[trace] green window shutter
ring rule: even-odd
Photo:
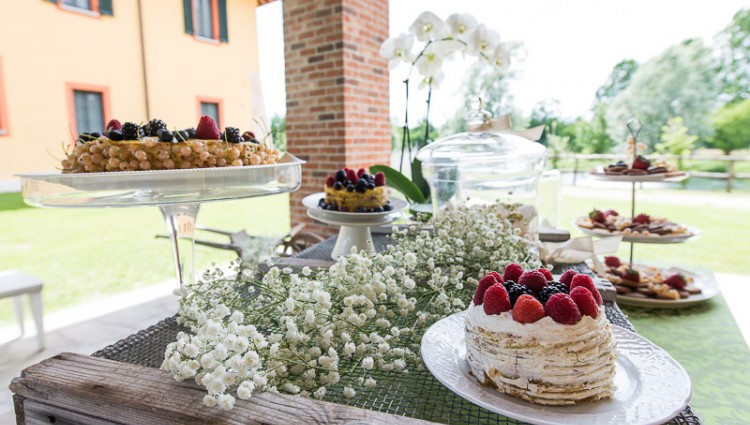
[[[99,10],[102,15],[114,16],[113,15],[113,7],[112,0],[100,0],[99,3]]]
[[[57,3],[57,0],[44,0],[52,3]]]
[[[221,42],[228,42],[228,36],[227,13],[226,0],[218,0],[219,25],[219,30],[220,38],[219,36]]]
[[[193,15],[192,0],[183,0],[184,12],[184,16],[185,32],[188,34],[194,34],[193,21]]]

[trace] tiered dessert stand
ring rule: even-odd
[[[588,177],[598,180],[613,182],[627,182],[631,183],[630,209],[632,218],[636,218],[636,200],[637,184],[645,182],[680,182],[690,177],[687,173],[676,176],[668,176],[664,174],[638,175],[607,175],[603,173],[588,173]],[[718,289],[712,279],[699,276],[707,284],[701,285],[704,292],[701,296],[692,296],[687,300],[676,300],[672,301],[641,299],[623,296],[618,296],[618,303],[651,306],[678,307],[703,301],[718,293]],[[702,233],[697,228],[686,226],[687,230],[686,234],[672,235],[664,235],[659,237],[635,235],[623,235],[622,240],[630,243],[629,262],[629,267],[633,269],[634,249],[636,243],[661,244],[674,244],[686,242],[696,239]],[[637,120],[631,119],[627,124],[628,129],[633,137],[634,141],[633,148],[633,161],[637,156],[637,138],[641,129],[641,124]],[[579,227],[581,231],[590,235],[600,237],[613,236],[609,232],[601,231],[597,229],[586,229]],[[683,269],[678,271],[685,272]]]
[[[22,194],[26,203],[42,207],[85,208],[158,206],[163,214],[172,245],[174,264],[178,287],[192,284],[195,280],[194,257],[194,234],[196,218],[201,204],[205,202],[256,197],[295,191],[300,187],[302,161],[287,152],[278,163],[269,165],[173,170],[63,174],[58,173],[21,175]]]

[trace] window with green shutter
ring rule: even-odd
[[[88,16],[97,17],[103,15],[114,16],[113,4],[113,0],[46,0],[44,1],[57,4],[62,10],[77,12],[84,14]]]
[[[226,0],[183,0],[183,6],[185,33],[195,36],[198,39],[218,41],[224,43],[228,42],[228,30],[227,7]]]
[[[74,90],[74,105],[75,111],[76,129],[79,133],[88,132],[99,132],[103,131],[104,121],[104,117],[103,96],[101,92]]]

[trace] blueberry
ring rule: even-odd
[[[373,183],[368,183],[367,188],[369,189],[373,189],[375,188],[375,184]]]
[[[158,137],[160,141],[165,142],[170,142],[173,140],[174,136],[172,132],[166,129],[160,129],[158,133]]]
[[[98,132],[94,132],[90,133],[90,135],[92,138],[98,138],[102,136],[102,133]]]
[[[372,177],[366,173],[365,173],[360,176],[360,179],[364,179],[364,180],[368,181],[372,179]]]
[[[366,208],[361,206],[360,206],[356,208],[356,212],[361,213],[366,212]]]
[[[338,170],[335,175],[335,177],[338,182],[342,182],[346,180],[346,172],[343,170]]]
[[[354,192],[355,190],[355,186],[350,184],[350,186],[349,184],[346,188],[346,190],[349,192]]]
[[[320,198],[318,204],[318,206],[322,206],[321,207],[325,205],[325,198]]]
[[[379,213],[384,211],[383,207],[378,206],[378,207],[373,208],[373,212],[375,212]]]
[[[332,211],[337,209],[337,207],[332,204],[327,204],[326,206],[326,210],[328,210]]]
[[[389,203],[387,204],[382,207],[384,211],[391,211],[393,208],[391,204]]]
[[[123,136],[121,131],[119,130],[111,130],[107,135],[108,138],[114,141],[119,141],[123,140]]]
[[[367,189],[365,188],[367,187],[361,187],[358,185],[357,184],[356,191],[356,192],[361,193],[365,193]]]
[[[193,128],[182,130],[187,133],[189,139],[193,139],[197,137],[196,134],[196,130]]]
[[[337,180],[334,184],[333,188],[336,190],[341,190],[343,187],[342,183],[338,181]]]

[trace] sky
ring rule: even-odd
[[[476,0],[449,1],[439,0],[391,0],[390,5],[390,37],[406,32],[413,21],[424,11],[430,10],[443,19],[456,12],[473,14],[481,22],[499,32],[502,40],[523,43],[522,59],[513,62],[510,67],[518,76],[510,82],[509,91],[514,97],[514,106],[528,115],[537,103],[556,98],[563,117],[589,116],[596,89],[604,83],[615,64],[624,59],[634,59],[641,64],[671,46],[686,39],[700,37],[710,44],[714,36],[724,28],[739,9],[750,6],[747,0],[696,1],[672,0],[632,0],[625,2],[606,0],[526,0],[522,1]],[[258,8],[257,12],[261,79],[265,103],[268,116],[285,114],[283,44],[283,22],[281,2],[277,1]],[[472,60],[458,59],[444,65],[446,78],[442,86],[434,92],[431,104],[431,121],[440,124],[450,117],[458,106],[455,102],[465,72]],[[403,117],[404,105],[403,81],[408,71],[408,66],[404,64],[391,71],[390,84],[391,116]],[[426,90],[412,96],[410,113],[421,114],[422,98],[426,99]]]

